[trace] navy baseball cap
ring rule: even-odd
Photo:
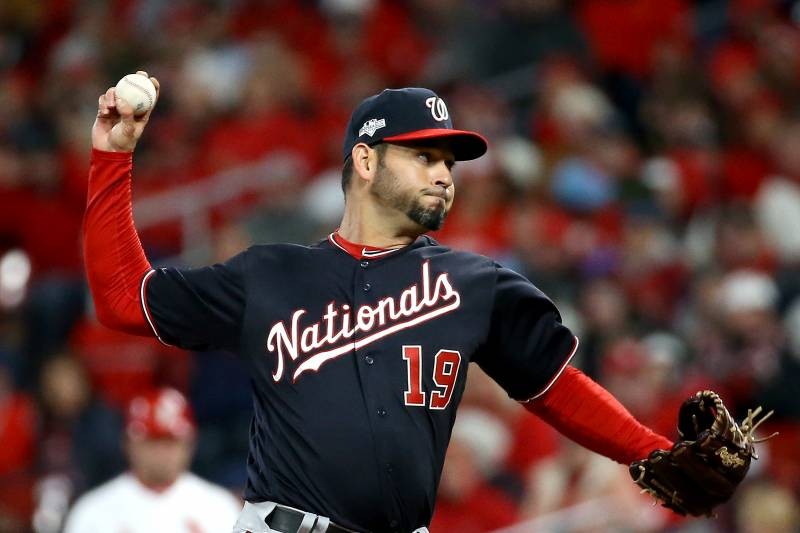
[[[352,149],[355,145],[362,142],[370,146],[383,142],[408,142],[428,140],[444,140],[453,152],[455,159],[460,161],[476,159],[487,151],[488,143],[483,136],[475,132],[454,129],[445,102],[431,90],[424,88],[403,88],[401,89],[387,89],[362,101],[354,110],[346,129],[343,150],[343,155],[345,160],[351,155]]]

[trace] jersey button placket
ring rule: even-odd
[[[384,462],[385,454],[381,444],[383,431],[381,427],[386,412],[380,398],[380,394],[375,389],[377,377],[372,367],[376,362],[376,353],[368,347],[356,349],[356,357],[364,363],[357,366],[358,377],[364,392],[364,401],[368,411],[374,433],[375,452],[379,461]],[[367,279],[368,273],[367,269],[371,264],[364,259],[355,270],[353,282],[351,288],[352,308],[351,313],[353,324],[358,321],[358,309],[365,305],[371,306],[372,302],[370,290],[373,286]],[[362,332],[358,334],[362,336],[369,332]]]

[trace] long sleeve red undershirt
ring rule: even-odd
[[[87,207],[84,222],[84,253],[87,275],[99,321],[110,328],[141,336],[154,335],[142,312],[140,286],[144,275],[151,269],[134,226],[131,189],[132,153],[113,153],[93,150],[89,179]],[[527,408],[566,436],[585,447],[623,464],[645,457],[653,449],[671,447],[672,443],[639,423],[611,394],[574,367],[568,367],[544,395],[526,404]]]
[[[654,432],[639,422],[606,390],[575,367],[567,366],[562,374],[545,394],[536,399],[524,404],[527,409],[538,416],[561,433],[582,446],[622,464],[629,464],[633,461],[644,458],[655,449],[669,449],[673,444],[669,439]]]
[[[97,317],[100,322],[110,328],[141,336],[150,336],[154,334],[143,316],[139,291],[142,278],[151,268],[143,249],[134,225],[132,210],[131,175],[132,169],[132,153],[118,153],[93,150],[88,183],[87,205],[83,224],[84,242],[84,259],[88,282],[94,300]]]

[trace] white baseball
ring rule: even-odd
[[[156,98],[156,89],[150,79],[140,74],[128,74],[121,79],[117,84],[115,89],[116,97],[124,100],[130,104],[134,109],[134,115],[142,115],[151,109],[155,102]]]

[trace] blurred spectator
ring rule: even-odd
[[[163,385],[169,385],[185,391],[188,387],[191,364],[191,359],[187,352],[161,344],[152,339],[128,335],[103,327],[93,318],[80,321],[73,329],[70,341],[70,348],[74,356],[79,360],[87,373],[93,389],[103,401],[122,411],[130,400],[144,390]]]
[[[480,369],[474,368],[467,374],[467,384],[460,409],[469,413],[484,414],[501,425],[497,427],[501,434],[497,437],[503,445],[501,450],[497,442],[492,445],[493,451],[501,456],[492,461],[483,460],[493,466],[486,478],[517,502],[523,495],[525,474],[535,464],[556,452],[559,445],[557,432],[549,425],[525,409],[517,402],[509,398],[505,392]],[[479,424],[464,424],[465,429],[483,427]],[[473,437],[473,446],[485,441]],[[469,436],[468,432],[462,429],[463,436]]]
[[[633,0],[622,5],[612,0],[588,0],[579,4],[576,17],[590,42],[592,50],[601,68],[607,72],[625,73],[644,79],[651,71],[656,46],[662,42],[674,38],[688,38],[688,2],[680,0],[661,1],[647,0]]]
[[[314,152],[314,147],[307,144],[304,132],[310,125],[307,117],[300,112],[306,98],[305,75],[302,64],[290,49],[282,41],[268,36],[252,43],[251,48],[253,67],[244,81],[242,102],[225,118],[211,125],[201,142],[200,166],[201,172],[207,175],[239,164],[252,162],[271,152],[280,151],[290,151],[303,158],[312,169],[318,162],[319,154]]]
[[[478,34],[472,36],[477,39],[474,48],[470,50],[473,63],[471,72],[474,76],[483,77],[508,73],[516,69],[538,63],[549,57],[561,55],[580,57],[585,55],[584,39],[577,27],[574,18],[569,16],[567,9],[567,3],[562,0],[501,0],[494,5],[488,16],[483,21],[483,26]]]
[[[573,526],[569,514],[559,518],[550,527],[557,529],[563,527],[568,531],[623,531],[630,527],[635,531],[651,531],[666,525],[671,519],[669,512],[652,506],[650,497],[640,494],[638,489],[631,484],[628,473],[604,457],[592,453],[564,438],[558,454],[547,460],[540,462],[530,471],[527,483],[526,497],[522,505],[522,515],[529,519],[541,518],[559,509],[569,508],[581,502],[597,502],[596,510],[587,521],[585,516],[580,527]],[[540,530],[533,526],[534,531]],[[580,514],[574,517],[580,519]]]
[[[603,357],[600,381],[636,418],[655,431],[676,440],[676,415],[682,402],[698,390],[715,387],[707,378],[700,379],[685,372],[684,366],[687,362],[686,348],[679,339],[668,333],[651,333],[640,340],[624,337],[611,344]]]
[[[23,315],[25,322],[25,336],[23,348],[25,357],[21,366],[21,377],[23,385],[33,388],[45,362],[52,354],[64,349],[71,334],[79,320],[86,304],[84,282],[78,278],[65,278],[54,276],[43,280],[33,281],[29,289],[29,293],[23,305]]]
[[[554,169],[553,178],[553,195],[560,204],[567,208],[579,211],[594,211],[608,206],[616,197],[615,183],[613,177],[608,175],[602,168],[593,165],[591,161],[581,158],[569,158],[564,160]]]
[[[696,362],[707,374],[724,383],[731,396],[726,401],[742,412],[763,402],[768,409],[774,409],[782,416],[797,417],[800,413],[797,401],[797,385],[792,385],[800,376],[800,364],[790,356],[788,341],[776,309],[778,294],[776,285],[770,277],[754,271],[734,271],[720,280],[715,297],[716,316],[697,333],[694,342],[698,357]]]
[[[541,66],[540,78],[538,86],[538,105],[533,115],[533,133],[537,141],[541,143],[546,152],[559,157],[562,151],[585,148],[592,136],[613,122],[615,109],[605,94],[589,81],[580,67],[573,61],[562,58],[549,60]]]
[[[341,192],[341,172],[337,169],[331,169],[317,176],[314,181],[305,192],[302,203],[303,211],[314,227],[313,233],[320,238],[324,237],[330,229],[340,221],[344,208],[344,198]]]
[[[7,251],[0,258],[0,309],[4,314],[8,311],[15,312],[25,300],[28,293],[29,287],[31,270],[30,259],[24,251],[15,248]],[[1,314],[0,318],[5,318]]]
[[[249,377],[241,362],[230,354],[211,351],[192,354],[195,362],[189,397],[195,413],[198,427],[198,436],[192,470],[209,480],[238,492],[244,489],[246,478],[246,459],[249,447],[249,429],[253,412],[251,387]]]
[[[528,193],[521,198],[513,213],[512,238],[512,249],[516,258],[520,263],[518,269],[542,290],[553,296],[557,300],[561,298],[573,299],[577,292],[576,283],[580,281],[571,276],[575,265],[574,250],[580,247],[579,243],[591,240],[592,236],[588,231],[580,231],[587,228],[577,229],[579,224],[565,211],[542,201],[536,193]]]
[[[663,221],[649,214],[637,214],[633,213],[628,216],[628,221],[623,230],[620,264],[618,272],[636,328],[640,330],[671,327],[680,302],[686,291],[688,272],[684,259],[678,252],[679,244]]]
[[[789,338],[789,344],[792,356],[796,359],[800,359],[800,298],[795,298],[787,308],[784,321],[784,327],[788,334]]]
[[[797,144],[800,140],[800,123],[793,123],[785,126],[774,135],[771,147],[777,173],[766,180],[759,190],[755,205],[760,226],[766,237],[775,248],[782,262],[795,266],[800,262],[800,233],[789,229],[799,227],[800,223],[800,155],[796,149]]]
[[[630,327],[630,314],[629,304],[619,284],[612,280],[599,278],[589,281],[583,288],[579,301],[581,314],[584,318],[584,330],[581,340],[580,360],[582,369],[591,377],[598,379],[603,356],[613,342],[627,333]]]
[[[800,444],[800,426],[797,422],[797,416],[769,421],[761,431],[763,436],[767,436],[775,431],[780,432],[778,436],[769,440],[760,448],[759,453],[766,452],[765,462],[763,466],[765,479],[789,490],[797,497],[800,492],[800,462],[796,452]]]
[[[795,494],[784,488],[766,480],[761,480],[743,486],[736,498],[736,521],[737,531],[744,533],[766,532],[775,533],[791,533],[800,530],[800,502]]]
[[[751,210],[747,204],[737,203],[731,203],[721,211],[715,230],[715,263],[726,271],[743,270],[753,270],[769,273],[774,272],[777,263],[775,255],[765,239],[764,234],[759,228]]]
[[[37,462],[37,506],[34,517],[34,525],[38,533],[55,532],[59,531],[69,504],[78,495],[115,475],[122,470],[124,462],[119,444],[121,425],[118,415],[94,395],[84,370],[76,359],[69,354],[62,354],[51,358],[43,365],[40,381],[40,394],[41,424],[37,437],[39,443]]]
[[[32,489],[34,481],[33,468],[37,443],[36,437],[37,413],[33,399],[28,395],[16,389],[12,372],[9,354],[0,349],[0,444],[0,520],[0,531],[24,531],[29,522],[33,506]]]
[[[465,79],[472,79],[481,68],[476,66],[475,53],[482,53],[480,39],[473,38],[484,30],[485,26],[480,7],[474,3],[460,0],[411,0],[413,22],[424,34],[427,40],[435,42],[436,46],[431,48],[423,71],[420,77],[422,86],[442,86]]]
[[[230,493],[186,471],[192,456],[195,439],[195,427],[187,400],[175,389],[158,389],[133,399],[127,410],[125,441],[130,470],[81,497],[70,512],[64,529],[65,533],[90,533],[106,530],[123,530],[131,533],[161,531],[213,532],[231,530],[241,507]]]
[[[530,190],[539,185],[544,177],[544,163],[541,150],[527,139],[514,135],[501,138],[495,147],[495,156],[501,169],[507,176],[513,186],[519,190]]]
[[[509,215],[508,201],[509,191],[507,181],[500,171],[497,163],[492,157],[486,157],[476,161],[463,162],[454,172],[455,177],[462,185],[459,189],[459,201],[448,215],[448,222],[434,236],[444,244],[456,248],[466,249],[494,257],[502,257],[509,249]]]
[[[430,526],[431,533],[442,533],[456,531],[467,533],[481,533],[513,524],[517,518],[517,510],[513,500],[499,489],[491,486],[489,481],[502,465],[510,443],[508,429],[497,419],[488,413],[462,406],[455,423],[442,474],[435,513]]]

